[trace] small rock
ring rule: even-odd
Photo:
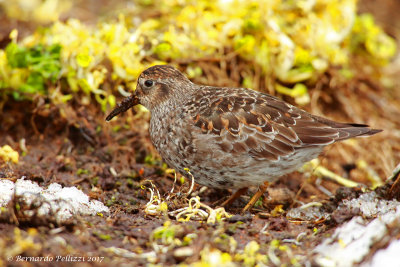
[[[182,247],[174,250],[173,254],[174,258],[180,261],[184,260],[184,259],[193,255],[194,253],[193,248],[191,247]]]
[[[263,204],[266,206],[272,206],[281,205],[285,206],[285,207],[290,205],[295,197],[295,193],[287,188],[269,188],[267,189],[268,195],[268,197],[264,199]]]
[[[244,222],[253,220],[252,219],[252,218],[250,214],[245,214],[245,216],[240,215],[236,214],[238,215],[235,215],[229,218],[228,219],[227,221],[231,223],[235,223],[239,221]]]

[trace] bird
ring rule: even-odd
[[[317,157],[327,145],[354,137],[369,136],[382,131],[363,124],[337,122],[311,114],[274,96],[247,88],[218,87],[194,84],[182,72],[170,65],[155,65],[143,71],[138,77],[136,90],[115,107],[106,118],[107,121],[135,106],[141,104],[151,112],[149,131],[151,141],[162,158],[168,165],[183,174],[189,169],[196,183],[213,188],[238,190],[221,205],[226,206],[246,192],[249,187],[256,186],[258,190],[243,209],[242,213],[252,208],[265,191],[270,183],[275,181],[284,175],[295,171],[307,162]]]

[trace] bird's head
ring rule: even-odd
[[[140,74],[135,92],[130,96],[125,99],[107,116],[106,120],[108,121],[119,114],[138,104],[142,105],[151,111],[158,107],[170,99],[178,100],[182,98],[188,88],[193,88],[193,83],[178,70],[171,66],[167,65],[157,65],[147,69]]]

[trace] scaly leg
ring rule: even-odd
[[[220,205],[223,207],[224,207],[231,204],[231,203],[242,195],[247,192],[248,188],[246,187],[239,189],[226,200]]]
[[[263,195],[267,188],[269,184],[270,183],[266,182],[262,185],[260,185],[258,190],[253,196],[248,203],[242,210],[241,212],[242,214],[248,210],[252,208],[259,198]]]

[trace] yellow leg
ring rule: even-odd
[[[266,190],[268,186],[268,182],[266,182],[262,185],[260,185],[258,190],[253,196],[248,203],[242,210],[241,212],[242,214],[248,210],[252,208],[259,198],[263,195]]]
[[[220,205],[223,207],[224,207],[231,204],[231,203],[242,195],[247,192],[248,188],[246,187],[239,189],[226,200]]]

